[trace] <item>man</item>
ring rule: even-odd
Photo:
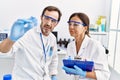
[[[58,61],[57,50],[56,38],[55,37],[51,32],[56,26],[60,20],[62,14],[61,13],[59,9],[53,6],[47,6],[43,11],[41,17],[40,16],[41,22],[40,27],[35,27],[29,30],[30,29],[23,30],[25,29],[21,29],[21,27],[23,23],[22,21],[18,21],[17,24],[15,23],[12,28],[11,32],[10,37],[4,40],[0,45],[0,52],[3,53],[8,53],[15,56],[15,62],[12,74],[13,79],[11,80],[57,80],[56,76],[57,72]],[[17,34],[15,32],[16,30]],[[25,34],[24,35],[24,36],[21,35]]]

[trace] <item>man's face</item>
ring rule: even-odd
[[[57,11],[47,11],[49,10],[45,11],[44,15],[42,16],[41,17],[41,25],[40,25],[42,33],[44,34],[42,35],[48,36],[49,34],[54,28],[58,23],[58,21],[59,15]]]

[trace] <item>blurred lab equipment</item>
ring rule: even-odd
[[[3,80],[12,80],[12,75],[10,74],[6,74],[3,76]]]

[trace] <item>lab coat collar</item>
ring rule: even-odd
[[[83,50],[86,46],[87,47],[89,40],[89,38],[86,34],[85,37],[82,43],[81,47]]]
[[[36,32],[41,33],[42,33],[41,28],[40,26],[37,26]],[[47,36],[45,36],[43,35],[44,38],[47,39],[49,38],[51,33]]]
[[[79,50],[78,55],[82,55],[84,53],[85,49],[87,46],[89,41],[89,37],[86,35],[82,43],[80,51]]]
[[[41,33],[41,27],[39,26],[37,26],[37,32],[40,33]]]

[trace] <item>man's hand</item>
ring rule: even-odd
[[[51,80],[57,80],[57,79],[56,75],[52,75],[51,78]]]
[[[25,34],[26,32],[32,28],[37,25],[37,19],[35,17],[31,17],[28,19],[18,19],[13,25],[11,29],[10,37],[9,35],[10,40],[15,41],[17,40]]]
[[[64,69],[66,73],[75,75],[79,75],[83,77],[86,77],[86,71],[84,71],[80,68],[75,65],[74,68],[69,68],[65,66],[63,66],[63,70]]]
[[[26,32],[30,29],[35,26],[37,26],[37,19],[36,18],[31,16],[30,18],[26,20],[24,19],[25,24],[26,24],[24,28],[24,32]]]

